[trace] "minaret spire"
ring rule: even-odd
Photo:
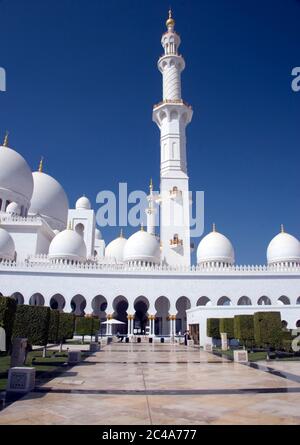
[[[43,171],[43,162],[44,158],[42,156],[39,164],[38,172],[42,173]]]
[[[8,139],[9,133],[7,130],[4,138],[3,145],[4,147],[8,147]]]

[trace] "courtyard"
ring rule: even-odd
[[[111,425],[210,424],[300,424],[300,362],[261,361],[250,366],[235,363],[224,357],[219,357],[195,347],[186,347],[178,344],[144,343],[112,343],[97,353],[90,356],[78,365],[71,368],[51,380],[37,379],[35,391],[8,405],[0,412],[0,424],[81,425]]]

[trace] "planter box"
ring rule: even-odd
[[[35,372],[36,374],[35,368],[27,367],[15,367],[9,369],[7,389],[7,392],[27,393],[33,390],[35,386]]]
[[[243,363],[248,362],[248,351],[246,350],[235,350],[234,353],[234,361],[236,362]]]
[[[77,363],[81,362],[81,351],[76,350],[72,350],[68,352],[68,364],[72,365],[75,364],[79,364]]]

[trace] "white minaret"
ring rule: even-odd
[[[159,127],[161,134],[160,142],[161,146],[160,195],[160,228],[162,251],[162,261],[171,265],[184,265],[189,266],[191,261],[190,246],[189,183],[187,173],[186,148],[186,139],[185,130],[192,118],[192,108],[182,100],[181,89],[181,73],[186,66],[183,57],[177,52],[181,41],[179,35],[174,31],[175,23],[170,9],[168,19],[166,23],[167,32],[163,34],[161,41],[164,51],[158,62],[158,67],[163,77],[163,101],[153,107],[153,120]]]

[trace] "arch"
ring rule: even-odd
[[[299,328],[300,328],[300,319],[296,321],[296,327]]]
[[[106,319],[106,314],[107,304],[108,304],[107,300],[103,295],[99,294],[100,295],[96,295],[92,300],[92,304],[93,314],[98,316],[101,319]]]
[[[139,329],[142,333],[146,333],[146,327],[148,323],[148,319],[147,315],[149,307],[149,302],[147,298],[143,296],[142,296],[135,298],[134,307],[135,311],[134,326],[135,329]]]
[[[29,301],[29,305],[36,306],[44,306],[45,302],[44,298],[40,293],[36,293],[31,296]]]
[[[177,120],[178,118],[178,112],[176,110],[172,110],[170,114],[170,120]]]
[[[284,296],[279,297],[277,301],[278,304],[286,305],[290,305],[290,299],[286,296],[282,295]]]
[[[286,329],[288,326],[288,322],[285,320],[281,320],[281,324],[282,328]]]
[[[181,296],[181,297],[177,299],[176,304],[177,313],[176,320],[176,333],[179,332],[184,333],[187,329],[187,317],[186,312],[189,308],[190,310],[191,304],[190,299],[184,296]]]
[[[159,296],[155,301],[156,316],[155,323],[155,335],[168,335],[169,333],[169,318],[168,320],[170,306],[170,302],[168,298],[164,296]]]
[[[271,305],[271,301],[269,297],[265,296],[263,296],[259,298],[257,304],[260,305]]]
[[[14,298],[16,301],[17,305],[23,305],[24,303],[24,297],[20,292],[16,292],[11,295],[11,298]]]
[[[230,299],[226,296],[222,296],[221,299],[220,297],[217,303],[218,306],[228,306],[232,304]]]
[[[199,306],[203,306],[210,305],[208,304],[212,302],[211,301],[208,297],[204,296],[203,296],[199,298],[196,305]]]
[[[78,223],[77,225],[76,223],[75,230],[81,237],[84,237],[84,225],[82,223]]]
[[[82,316],[85,314],[84,310],[86,306],[86,301],[85,299],[81,294],[77,294],[72,298],[71,303],[72,312],[77,316]]]
[[[113,300],[113,304],[114,312],[113,317],[118,320],[126,324],[117,325],[116,327],[112,326],[113,329],[117,329],[118,332],[122,334],[127,334],[128,324],[127,316],[128,302],[127,298],[121,295],[120,295]]]
[[[240,297],[237,303],[237,305],[251,306],[252,304],[252,302],[250,298],[246,296],[241,296],[243,297]]]
[[[50,300],[50,308],[53,309],[57,309],[61,312],[62,312],[65,306],[66,302],[64,297],[60,294],[56,294],[52,296]]]
[[[298,297],[296,303],[296,304],[300,304],[300,297]]]

